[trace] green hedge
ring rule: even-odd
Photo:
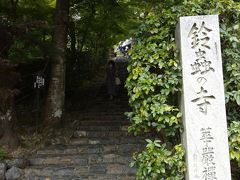
[[[160,3],[149,3],[147,8],[142,10],[144,15],[139,18],[141,24],[134,37],[135,41],[131,54],[130,64],[128,70],[130,74],[127,80],[126,85],[130,99],[129,102],[133,112],[126,113],[131,121],[131,125],[128,130],[136,135],[145,132],[156,132],[160,140],[148,140],[146,149],[142,152],[134,155],[134,160],[132,164],[137,167],[137,179],[184,179],[184,171],[186,170],[184,160],[184,151],[181,144],[180,137],[182,130],[181,114],[178,103],[178,97],[181,92],[181,72],[179,60],[177,55],[176,44],[174,34],[177,22],[180,16],[200,15],[209,14],[219,14],[220,19],[221,39],[226,97],[227,114],[229,126],[230,153],[232,161],[236,164],[240,165],[240,101],[240,3],[229,0],[211,0],[213,1],[200,0],[184,1],[180,3],[165,0]]]

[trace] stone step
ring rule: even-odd
[[[129,100],[128,98],[120,97],[121,96],[116,97],[112,100],[109,99],[109,96],[105,96],[107,97],[96,97],[93,102],[94,102],[93,105],[95,106],[99,104],[106,105],[112,104],[117,106],[120,105],[126,105],[127,108]]]
[[[82,165],[77,165],[71,166],[67,165],[51,165],[45,166],[47,165],[35,166],[27,167],[24,169],[25,175],[26,177],[35,176],[77,176],[75,177],[86,175],[84,176],[95,175],[95,176],[102,175],[135,175],[136,171],[136,169],[135,168],[131,168],[127,165],[125,165],[117,163],[103,163],[101,164],[84,166]]]
[[[113,100],[109,100],[107,96],[107,100],[96,99],[94,102],[94,103],[91,107],[91,108],[98,107],[107,107],[120,108],[118,107],[123,108],[129,108],[128,101],[129,100],[119,100],[117,99]]]
[[[91,116],[109,116],[110,114],[120,116],[118,115],[124,116],[125,111],[122,110],[116,111],[113,109],[111,109],[104,111],[97,109],[90,109],[92,110],[85,111],[82,113],[80,114],[84,117],[85,116],[89,116],[91,113]],[[79,112],[78,113],[79,115]]]
[[[77,126],[77,130],[88,131],[127,131],[127,126],[119,126],[121,125],[116,126],[108,125],[110,126],[103,125],[105,126],[101,125],[95,126],[96,125],[87,126],[79,125],[75,125]]]
[[[63,155],[70,155],[89,154],[98,154],[102,153],[105,154],[109,153],[113,153],[121,155],[123,154],[127,155],[128,154],[132,154],[133,152],[140,151],[144,146],[144,144],[109,144],[103,145],[95,144],[93,145],[53,145],[47,148],[42,149],[37,151],[36,156],[39,157],[46,157],[56,155],[54,156]]]
[[[35,166],[46,165],[46,166],[53,165],[62,165],[60,164],[69,165],[79,165],[86,166],[95,164],[110,163],[116,163],[123,164],[128,166],[130,163],[132,158],[132,154],[130,153],[123,154],[109,153],[105,153],[107,154],[102,153],[96,154],[98,153],[92,154],[86,153],[88,154],[65,155],[60,155],[42,156],[38,156],[29,158],[29,161],[31,166]]]
[[[102,102],[106,102],[104,101],[108,102],[108,101],[111,102],[127,101],[128,101],[129,98],[128,98],[127,94],[123,94],[119,93],[116,97],[115,95],[115,99],[110,101],[109,101],[109,97],[107,93],[108,92],[103,92],[99,94],[95,97],[96,102],[98,100],[100,100]]]
[[[113,109],[108,109],[103,111],[100,109],[101,110],[97,109],[93,109],[91,110],[85,111],[81,113],[84,116],[88,116],[89,114],[94,115],[101,116],[116,115],[121,115],[126,117],[125,112],[127,112],[130,110],[128,109],[123,109],[125,110],[121,109],[117,110]]]
[[[143,143],[145,142],[145,138],[139,138],[128,136],[130,137],[121,137],[117,138],[113,137],[106,137],[92,138],[82,137],[76,138],[72,138],[69,143],[69,144],[74,145],[81,145],[85,144],[90,145],[97,144],[101,145],[112,144],[119,144],[117,145],[124,144],[134,144]]]
[[[31,166],[35,166],[46,165],[46,166],[53,165],[62,165],[60,164],[69,165],[73,165],[80,164],[87,167],[89,159],[88,154],[87,155],[83,154],[79,154],[81,155],[70,155],[72,156],[66,155],[52,155],[49,157],[44,156],[42,157],[33,157],[29,158],[29,161]]]
[[[94,175],[71,176],[34,176],[30,175],[29,177],[26,177],[22,180],[134,180],[137,178],[133,175],[96,175],[98,176]]]
[[[71,118],[76,119],[84,119],[99,120],[99,121],[102,120],[123,120],[127,119],[127,116],[124,115],[124,113],[120,114],[111,114],[111,113],[103,115],[89,113],[87,114],[86,112],[82,114],[78,114],[76,117],[72,116]]]
[[[121,136],[128,137],[128,136],[135,137],[132,134],[128,133],[126,129],[118,130],[105,131],[107,130],[105,129],[101,130],[88,131],[84,130],[78,130],[74,132],[74,138],[83,137],[95,138],[100,137],[123,137]],[[99,127],[98,125],[97,127]]]
[[[75,176],[42,176],[30,175],[26,175],[23,180],[89,180],[89,176],[85,175],[87,176],[77,176],[79,177]]]
[[[99,121],[100,123],[106,121],[118,121],[120,122],[126,120],[127,122],[128,118],[124,115],[117,115],[111,114],[102,116],[94,115],[88,114],[90,115],[84,115],[73,117],[72,117],[69,119],[82,121],[84,120],[95,121]]]
[[[130,122],[126,120],[98,120],[100,121],[96,120],[92,120],[94,119],[90,120],[84,119],[85,120],[80,120],[76,122],[79,126],[104,126],[102,127],[107,126],[125,126],[130,124]]]
[[[108,113],[110,114],[108,115],[98,115],[97,113],[95,114],[90,115],[86,114],[84,114],[77,116],[79,115],[68,117],[67,119],[70,121],[86,121],[84,120],[93,121],[129,121],[128,117],[122,114],[123,115],[116,115]]]
[[[124,113],[129,111],[131,109],[127,108],[120,108],[116,109],[112,108],[108,108],[103,110],[103,107],[99,108],[100,107],[94,107],[96,108],[92,108],[82,111],[73,111],[67,112],[69,113],[65,115],[72,117],[73,116],[79,116],[95,114],[102,115],[106,115],[106,116],[110,114],[119,115],[124,115]]]
[[[87,111],[92,109],[103,110],[101,111],[106,111],[110,109],[115,109],[117,111],[128,109],[131,109],[128,106],[128,105],[127,101],[125,104],[124,102],[122,103],[117,104],[109,102],[101,102],[103,101],[95,102],[94,100],[94,104],[85,109]]]
[[[104,111],[112,110],[113,109],[117,111],[121,111],[122,110],[124,112],[126,110],[132,109],[128,106],[128,102],[124,102],[114,103],[110,101],[105,102],[103,101],[99,101],[95,100],[92,104],[91,102],[87,104],[84,104],[86,105],[81,107],[83,107],[85,111],[99,110]],[[77,112],[78,110],[73,107],[72,108],[73,113],[74,111]],[[81,104],[75,104],[75,106],[81,106]]]

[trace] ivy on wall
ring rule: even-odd
[[[229,128],[230,154],[232,161],[236,164],[240,165],[240,125],[239,121],[240,117],[240,22],[240,3],[232,0],[214,0],[210,1],[202,0],[196,0],[188,1],[186,0],[180,3],[172,1],[161,1],[161,3],[149,3],[149,8],[142,9],[144,16],[140,17],[141,24],[135,35],[135,39],[134,46],[131,52],[130,64],[128,70],[130,74],[127,80],[126,85],[130,99],[129,102],[133,112],[126,113],[131,121],[131,125],[128,130],[136,135],[145,132],[157,132],[159,140],[148,140],[146,148],[143,152],[134,155],[134,160],[132,165],[137,167],[137,178],[146,180],[149,179],[184,179],[184,172],[187,170],[184,162],[184,150],[181,144],[180,135],[182,131],[181,112],[180,112],[178,99],[181,92],[181,70],[177,52],[175,38],[174,34],[177,22],[180,16],[200,15],[209,14],[219,14],[220,19],[221,39],[225,87],[226,93],[227,113]]]

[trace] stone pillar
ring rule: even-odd
[[[182,68],[183,83],[182,102],[182,107],[184,128],[183,141],[186,151],[186,158],[187,168],[186,179],[189,180],[231,180],[229,153],[226,116],[223,78],[221,52],[218,17],[217,15],[208,15],[206,16],[197,16],[181,17],[176,30],[177,43],[179,48]]]

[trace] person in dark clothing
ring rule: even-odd
[[[107,65],[106,72],[106,81],[107,91],[111,101],[114,97],[115,95],[116,97],[116,86],[115,82],[116,72],[115,62],[112,60],[110,60]]]

